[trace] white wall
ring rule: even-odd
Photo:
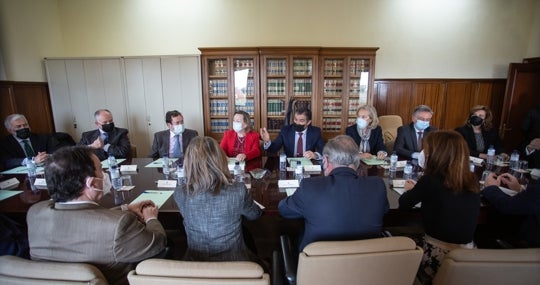
[[[325,46],[379,46],[375,78],[505,78],[508,62],[518,62],[525,57],[540,56],[540,0],[267,0],[24,0],[0,0],[0,50],[3,56],[7,79],[19,81],[46,81],[42,61],[43,57],[119,56],[140,55],[191,54],[198,53],[197,47],[226,46],[276,46],[280,45]]]

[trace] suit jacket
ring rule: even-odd
[[[286,218],[305,218],[305,224],[304,235],[299,248],[300,252],[308,244],[315,241],[340,240],[346,240],[375,237],[379,237],[382,229],[384,215],[389,209],[386,187],[382,179],[378,177],[360,177],[355,170],[348,167],[338,167],[331,172],[329,176],[322,176],[303,179],[294,194],[279,202],[278,208],[281,215]]]
[[[166,234],[164,229],[157,219],[149,220],[147,224],[139,222],[137,216],[128,211],[114,210],[104,208],[95,204],[88,203],[80,204],[69,204],[55,203],[51,201],[42,201],[32,206],[27,213],[28,235],[32,260],[37,260],[90,263],[98,267],[108,280],[110,284],[127,284],[127,273],[134,268],[135,263],[154,256],[161,252],[166,247]]]
[[[182,216],[187,239],[188,248],[186,254],[186,260],[209,261],[243,261],[248,260],[257,261],[253,253],[249,251],[244,241],[242,231],[242,221],[244,217],[248,220],[255,220],[261,216],[262,211],[255,203],[243,183],[234,182],[233,184],[224,186],[217,195],[205,189],[194,195],[188,194],[184,188],[185,184],[176,188],[174,198]]]
[[[492,128],[491,130],[487,131],[482,130],[482,134],[485,150],[481,153],[487,153],[487,149],[488,149],[490,145],[493,145],[497,154],[505,151],[504,147],[502,146],[502,142],[496,130]],[[476,147],[476,141],[473,128],[465,124],[464,126],[454,129],[461,134],[464,138],[467,143],[468,147],[470,151],[470,155],[473,156],[478,157],[480,153]]]
[[[168,129],[163,131],[157,132],[154,134],[154,138],[151,150],[149,157],[154,158],[152,159],[157,159],[166,155],[169,156],[170,138],[170,130]],[[183,153],[185,153],[187,147],[190,141],[198,135],[197,130],[185,129],[182,135],[182,145]]]
[[[396,151],[398,155],[408,159],[412,159],[412,154],[417,151],[418,144],[417,143],[417,137],[416,130],[414,127],[414,123],[411,122],[410,124],[402,126],[397,129],[397,135],[396,140],[394,146],[394,151]],[[426,128],[423,133],[424,138],[429,132],[437,130],[436,128],[430,126],[430,127]]]
[[[259,133],[253,131],[249,131],[251,132],[246,133],[244,144],[244,153],[246,156],[246,160],[250,160],[255,158],[259,158],[261,155],[259,139]],[[229,157],[233,157],[232,153],[237,139],[237,133],[233,130],[229,130],[224,133],[224,136],[220,143],[221,148],[224,150],[225,154]]]
[[[123,128],[119,128],[115,127],[112,132],[109,133],[108,142],[110,145],[107,152],[103,149],[94,149],[94,152],[98,158],[102,161],[108,158],[109,154],[111,154],[117,158],[127,158],[129,155],[131,150],[131,146],[128,135],[128,130]],[[78,145],[89,145],[93,143],[100,135],[99,129],[96,130],[84,132]]]
[[[288,157],[294,157],[295,141],[295,134],[296,132],[293,125],[291,125],[282,127],[278,136],[271,144],[266,150],[271,153],[276,153],[282,146],[287,156]],[[322,138],[321,133],[321,129],[317,127],[309,125],[307,129],[305,140],[306,140],[306,147],[305,151],[308,151],[319,152],[321,155],[325,144]]]
[[[376,155],[378,151],[387,151],[384,142],[382,134],[382,129],[379,125],[376,128],[371,130],[370,139],[369,137],[370,153]],[[356,123],[346,128],[346,135],[347,135],[353,138],[357,145],[360,145],[361,139]]]
[[[526,190],[520,192],[514,196],[510,196],[501,191],[498,186],[488,186],[482,190],[483,197],[498,211],[506,215],[521,216],[524,218],[516,238],[527,242],[530,247],[540,247],[540,181],[531,180]]]
[[[23,149],[16,139],[11,135],[7,135],[0,143],[0,157],[2,166],[6,169],[10,169],[16,167],[21,166],[24,159],[26,155]],[[33,149],[36,154],[39,152],[45,152],[50,153],[51,151],[49,144],[49,135],[40,135],[31,133],[29,138]]]

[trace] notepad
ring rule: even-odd
[[[0,182],[0,189],[13,189],[17,188],[17,187],[20,183],[18,179],[14,177],[15,178],[13,178]]]
[[[13,190],[0,190],[0,201],[4,200],[11,197],[19,194],[24,191],[17,190],[11,191]]]
[[[365,158],[367,159],[362,159],[362,163],[363,162],[368,165],[383,165],[388,163],[386,161],[382,159],[372,158],[369,159]]]
[[[290,157],[292,158],[287,158],[289,165],[292,165],[291,161],[298,161],[304,166],[309,165],[313,165],[313,164],[310,159],[302,157]]]
[[[161,168],[163,165],[163,159],[161,158],[158,159],[146,165],[145,167],[150,168]],[[169,158],[169,162],[171,163],[175,162],[178,158]]]
[[[140,202],[140,201],[149,200],[153,201],[157,208],[160,208],[169,198],[173,193],[175,191],[159,190],[146,190],[130,203],[130,204],[134,204]]]
[[[0,174],[26,174],[28,173],[27,170],[26,166],[20,166],[11,169],[0,172]],[[40,166],[38,167],[36,167],[36,174],[40,175],[43,174],[44,174],[44,167]]]

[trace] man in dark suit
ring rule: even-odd
[[[278,208],[281,215],[286,218],[305,218],[305,228],[303,237],[299,247],[300,251],[311,242],[325,240],[346,240],[379,237],[382,229],[384,215],[389,209],[385,184],[380,177],[359,177],[357,171],[360,161],[357,145],[351,137],[344,135],[340,135],[329,141],[323,151],[324,176],[314,177],[303,179],[294,194],[280,201]]]
[[[429,106],[423,105],[419,105],[413,110],[412,121],[410,124],[399,127],[397,131],[397,135],[394,148],[398,155],[407,159],[418,159],[419,152],[423,149],[422,142],[424,137],[430,132],[436,130],[436,128],[430,126],[430,121],[433,115],[433,111]]]
[[[311,126],[311,113],[310,109],[300,108],[295,111],[294,118],[294,124],[282,127],[278,137],[272,142],[270,141],[270,137],[268,132],[265,127],[260,130],[260,135],[264,142],[264,149],[271,153],[276,153],[282,146],[288,158],[289,157],[304,157],[310,159],[321,159],[321,153],[324,147],[324,142],[322,138],[320,128]]]
[[[182,114],[176,110],[166,112],[165,121],[169,129],[154,133],[154,138],[149,158],[157,159],[166,155],[173,158],[182,158],[190,141],[194,138],[198,136],[198,131],[184,128],[184,119]]]
[[[27,158],[30,158],[34,157],[36,164],[43,164],[48,155],[49,149],[49,136],[31,133],[29,123],[23,114],[12,114],[7,116],[4,122],[5,128],[10,134],[3,139],[0,143],[0,154],[1,164],[4,169],[8,169],[20,166],[25,165]]]
[[[107,159],[110,154],[118,158],[125,158],[129,156],[131,149],[131,145],[128,136],[128,129],[120,128],[115,127],[112,114],[108,109],[99,109],[94,113],[95,123],[98,129],[92,131],[84,132],[78,145],[85,145],[93,148],[96,155],[101,161]]]

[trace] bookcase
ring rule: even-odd
[[[221,140],[224,130],[230,129],[229,125],[235,110],[244,108],[252,117],[255,130],[266,126],[272,138],[276,137],[285,122],[285,117],[289,104],[293,103],[295,108],[308,107],[312,112],[312,124],[321,128],[325,140],[344,133],[347,126],[355,122],[357,106],[371,102],[374,81],[375,55],[378,48],[274,47],[257,47],[253,48],[200,48],[202,65],[203,99],[205,114],[205,134]],[[239,81],[246,82],[238,85]]]

